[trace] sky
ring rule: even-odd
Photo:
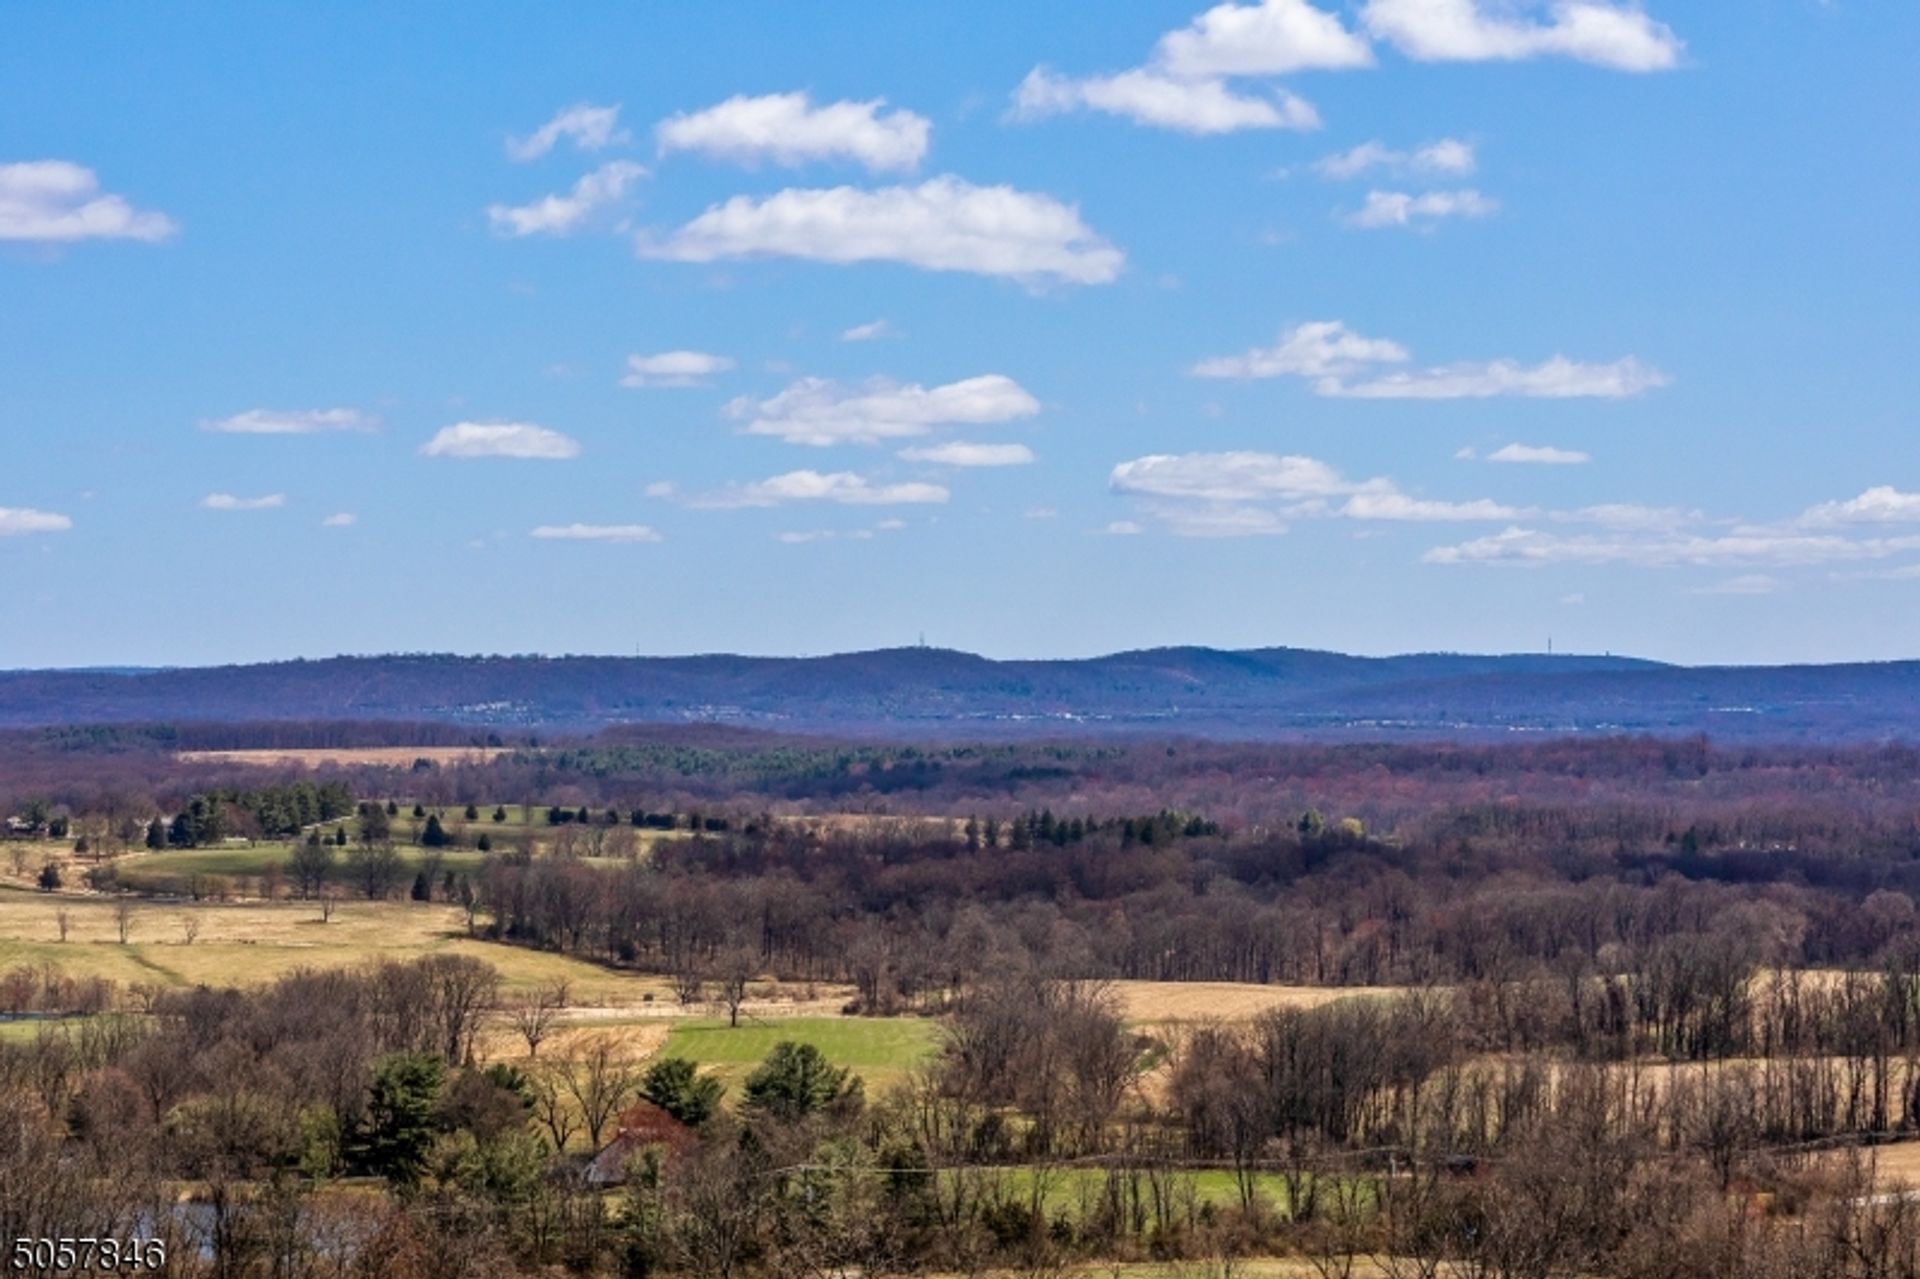
[[[17,5],[0,16],[0,657],[0,667],[210,663],[395,651],[812,654],[925,642],[1002,657],[1066,657],[1169,644],[1405,651],[1604,651],[1695,663],[1920,658],[1920,89],[1920,5],[1872,0],[1291,0],[1054,6],[963,4]]]

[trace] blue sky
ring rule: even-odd
[[[0,24],[0,589],[11,603],[0,666],[205,662],[390,650],[809,653],[927,641],[997,655],[1066,656],[1169,643],[1407,651],[1609,650],[1692,662],[1882,658],[1920,654],[1920,421],[1920,141],[1912,79],[1920,6],[1860,1],[1268,0],[1263,4],[994,5],[640,6],[15,6]]]

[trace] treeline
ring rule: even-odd
[[[304,781],[248,788],[232,787],[191,795],[166,828],[164,845],[183,849],[217,844],[229,837],[290,837],[315,824],[337,820],[357,812],[356,800],[346,783],[336,781],[316,782]],[[147,840],[150,847],[161,846],[152,833]]]

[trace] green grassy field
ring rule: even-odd
[[[685,1057],[711,1069],[734,1087],[782,1040],[813,1044],[834,1064],[848,1067],[865,1080],[870,1097],[904,1079],[910,1071],[930,1058],[937,1048],[938,1024],[924,1019],[802,1017],[760,1020],[730,1028],[724,1021],[704,1020],[677,1022],[670,1030],[660,1055]]]

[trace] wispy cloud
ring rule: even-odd
[[[1028,121],[1079,111],[1093,111],[1124,117],[1135,123],[1201,135],[1227,133],[1250,129],[1315,130],[1321,126],[1320,118],[1311,104],[1289,91],[1277,89],[1263,93],[1238,92],[1219,79],[1184,79],[1141,68],[1106,76],[1065,78],[1044,67],[1035,67],[1016,89],[1010,114],[1012,119]]]
[[[811,161],[851,160],[874,172],[912,171],[927,153],[931,124],[926,118],[904,108],[882,113],[886,100],[840,101],[815,106],[804,91],[751,97],[740,95],[701,111],[677,114],[656,126],[655,135],[661,152],[693,151],[710,157],[749,165],[765,160],[792,168]]]
[[[979,443],[955,441],[935,446],[908,448],[897,453],[903,460],[966,468],[1001,467],[1031,464],[1037,459],[1029,446],[1016,443]]]
[[[91,169],[68,161],[49,160],[0,164],[0,241],[68,243],[92,239],[127,239],[154,243],[176,234],[179,226],[165,214],[137,209],[120,195],[100,193],[98,178]]]
[[[356,514],[351,512],[339,512],[324,517],[321,521],[321,526],[327,528],[343,528],[350,527],[356,524],[358,518]]]
[[[755,401],[742,396],[725,407],[726,416],[745,422],[745,433],[777,437],[789,443],[815,446],[880,443],[892,439],[924,435],[938,426],[998,423],[1031,416],[1039,411],[1039,402],[1013,379],[999,374],[988,374],[930,388],[875,378],[853,389],[820,377],[801,379],[771,398]]]
[[[1509,464],[1567,465],[1585,464],[1591,461],[1591,455],[1585,452],[1548,446],[1535,446],[1515,442],[1507,444],[1487,456],[1487,462]]]
[[[868,323],[852,326],[841,333],[840,340],[844,342],[865,342],[900,336],[888,320],[883,318]]]
[[[650,526],[639,524],[604,525],[600,524],[573,523],[564,525],[540,525],[531,530],[530,537],[540,540],[608,542],[613,543],[651,543],[663,541],[663,536]]]
[[[1576,362],[1558,354],[1534,366],[1507,360],[1459,363],[1416,370],[1386,370],[1410,360],[1408,349],[1394,341],[1364,337],[1338,321],[1316,321],[1284,330],[1273,346],[1200,361],[1190,369],[1195,377],[1253,379],[1289,376],[1309,380],[1316,395],[1338,398],[1410,399],[1451,399],[1513,396],[1536,398],[1626,398],[1666,385],[1667,376],[1631,357],[1604,364]]]
[[[441,429],[419,450],[424,456],[455,458],[501,458],[531,460],[565,460],[577,457],[581,451],[578,441],[560,432],[535,424],[461,422]]]
[[[648,173],[642,165],[628,161],[612,161],[581,177],[566,195],[550,195],[530,204],[518,206],[495,204],[487,208],[488,219],[496,234],[515,238],[536,235],[564,236],[588,224],[598,212],[620,201],[632,185]]]
[[[599,106],[582,103],[564,109],[532,133],[521,138],[510,138],[506,145],[508,156],[517,161],[531,161],[547,154],[559,141],[568,140],[579,150],[590,152],[630,140],[630,135],[618,126],[619,105]]]
[[[818,502],[861,506],[886,505],[935,504],[948,502],[951,493],[941,485],[918,482],[885,484],[851,472],[824,473],[812,470],[798,470],[686,499],[687,505],[699,508],[716,509],[775,506],[794,503]]]
[[[258,435],[304,435],[336,432],[367,433],[378,431],[382,425],[378,417],[353,408],[336,408],[320,410],[288,410],[254,409],[220,419],[203,420],[200,424],[202,430],[216,433]]]
[[[29,508],[0,507],[0,536],[12,536],[69,531],[73,526],[73,521],[66,515]]]
[[[1315,171],[1329,180],[1347,180],[1375,172],[1414,176],[1464,177],[1476,169],[1476,150],[1471,142],[1448,137],[1408,150],[1396,150],[1377,140],[1368,141],[1345,151],[1326,156],[1313,165]]]
[[[1003,186],[979,187],[949,175],[914,185],[865,190],[845,186],[827,189],[790,188],[766,197],[737,196],[708,210],[663,238],[639,236],[635,248],[644,257],[691,262],[767,257],[789,257],[839,264],[890,261],[938,271],[957,271],[1007,277],[1030,283],[1107,284],[1119,275],[1125,256],[1084,224],[1075,208],[1047,196]]]
[[[1360,208],[1343,215],[1341,220],[1348,226],[1360,229],[1402,228],[1427,230],[1445,219],[1471,220],[1489,217],[1499,210],[1499,202],[1471,188],[1417,193],[1375,190],[1369,192]]]
[[[217,511],[253,511],[275,509],[285,506],[287,500],[284,494],[276,493],[255,497],[245,498],[224,492],[214,492],[203,497],[199,504],[202,508]]]
[[[648,355],[631,355],[627,358],[626,369],[620,385],[630,388],[682,388],[704,385],[711,376],[735,368],[735,360],[730,357],[689,350],[677,350]]]

